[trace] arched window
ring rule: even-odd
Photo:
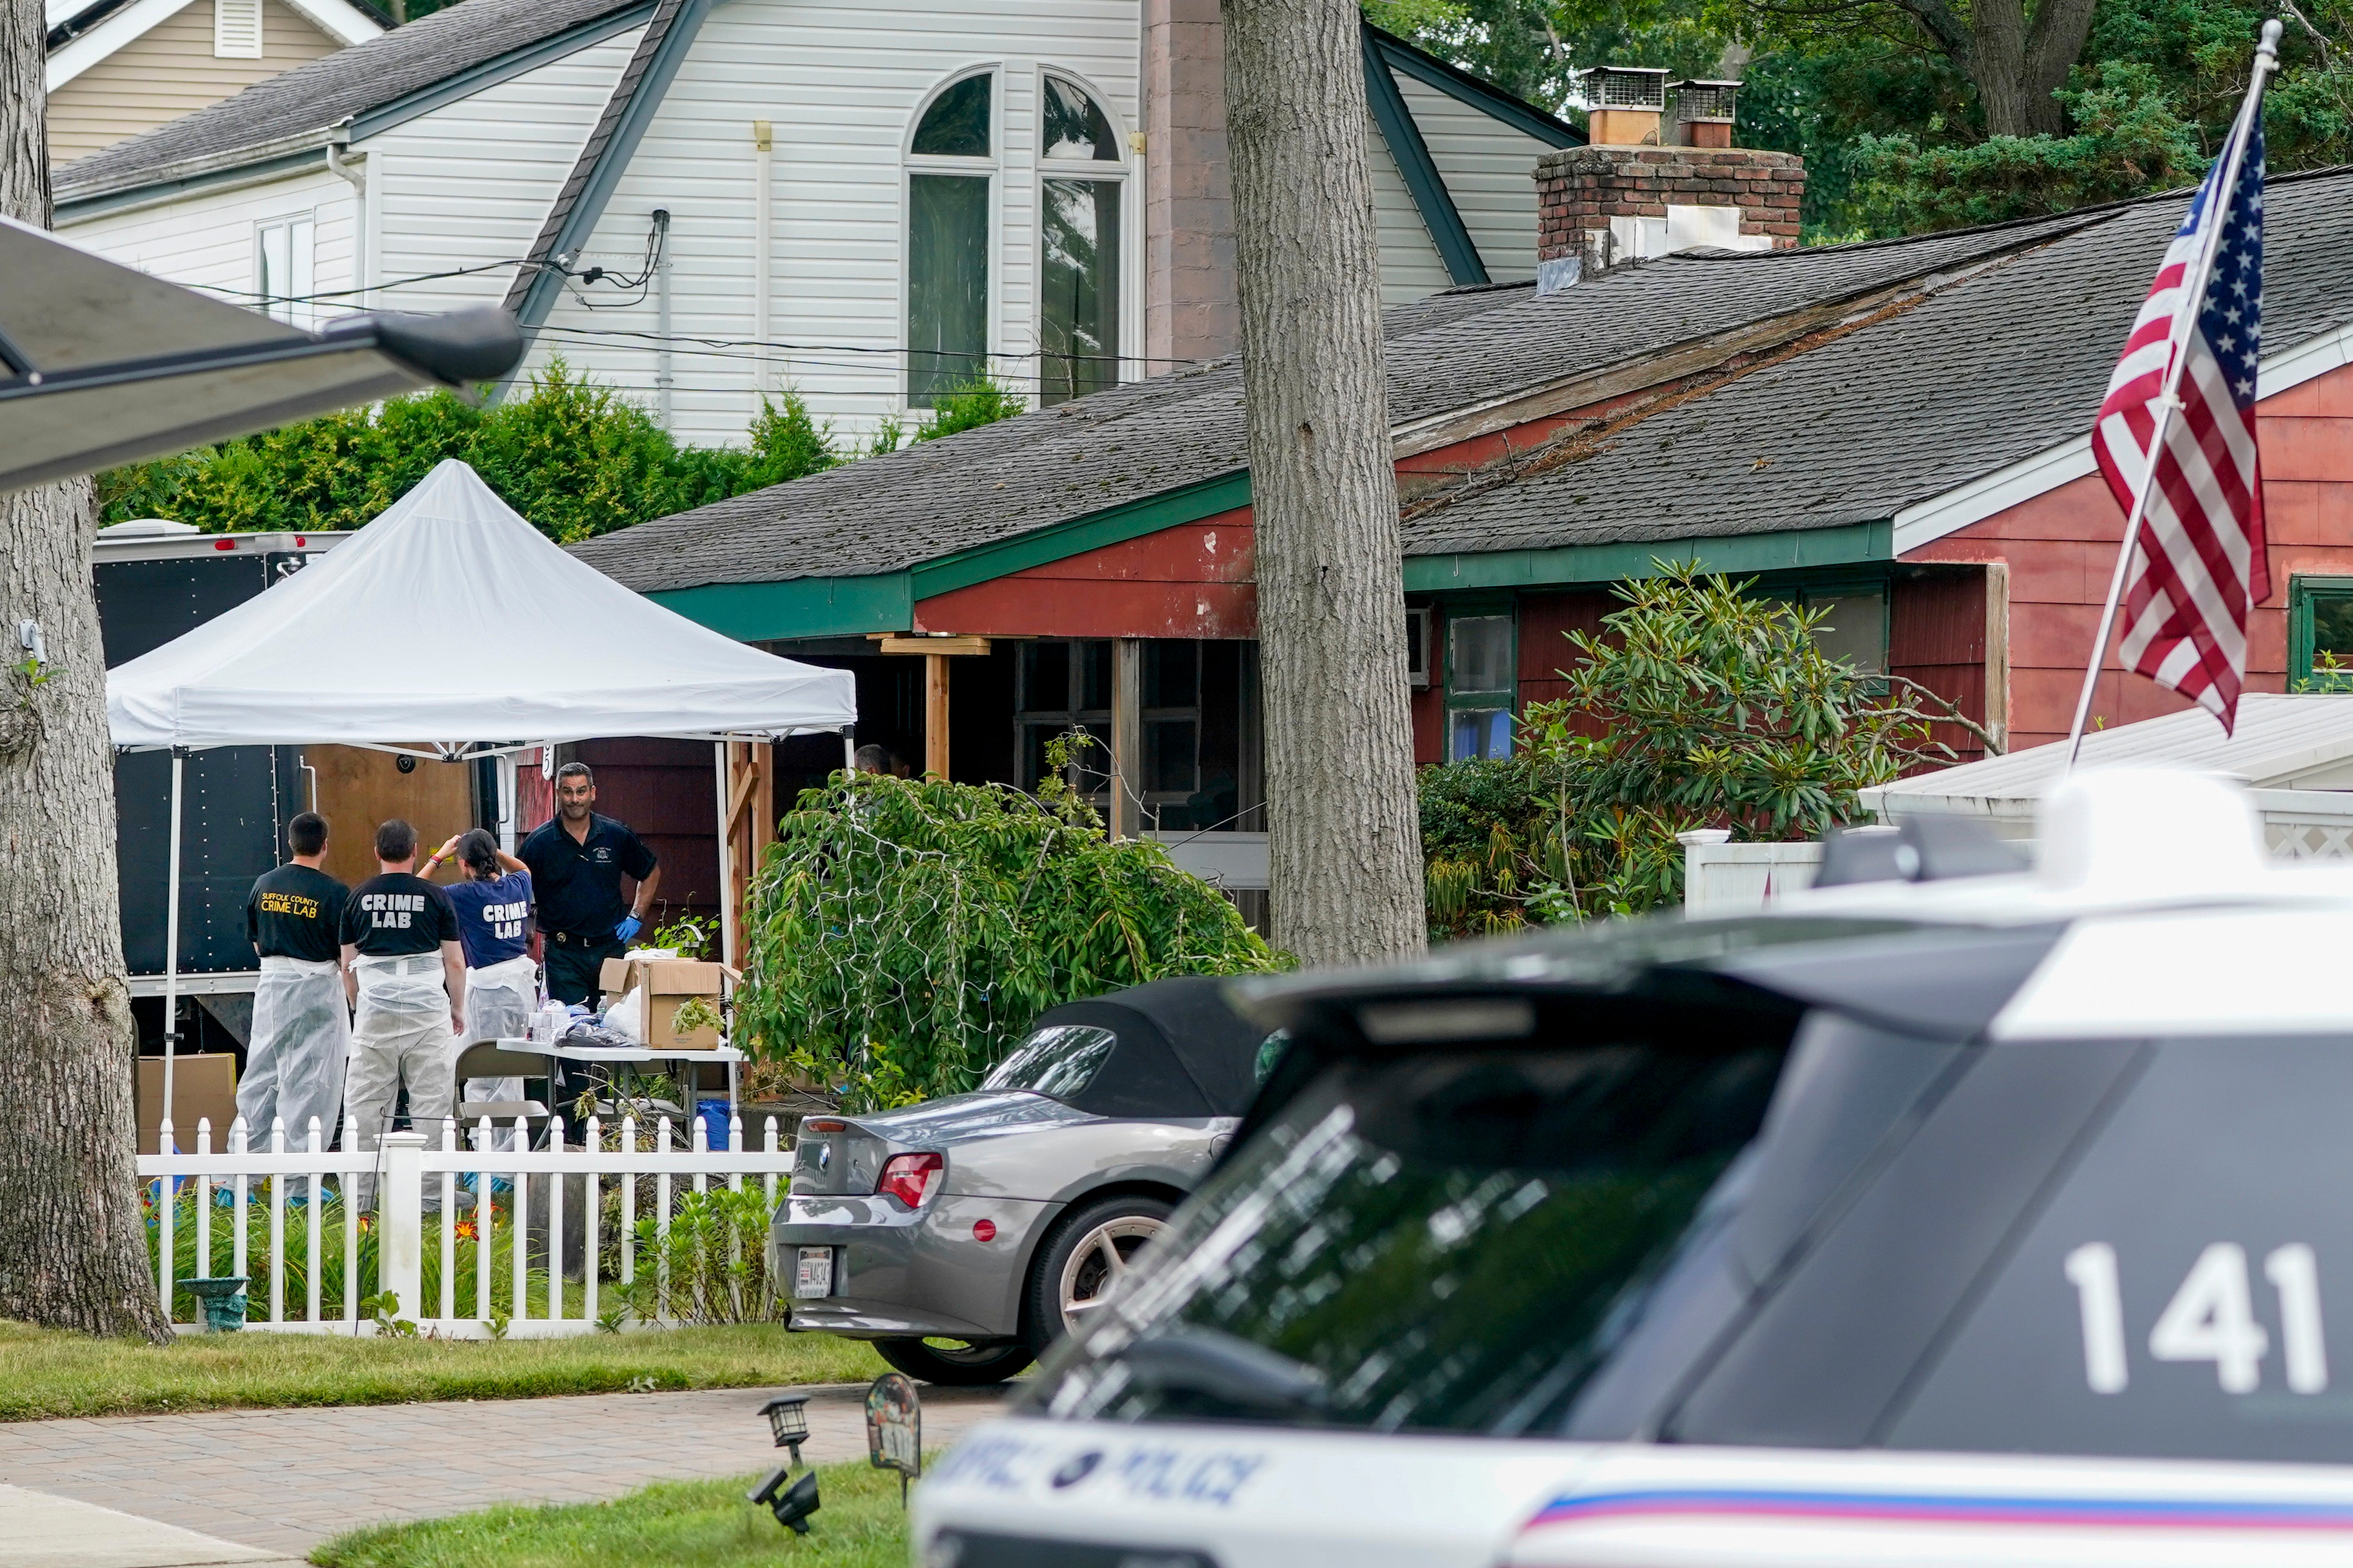
[[[955,82],[935,97],[917,124],[909,151],[907,278],[909,404],[923,408],[987,370],[990,181],[994,168],[994,77],[984,72]]]
[[[1118,381],[1123,270],[1121,255],[1123,184],[1126,172],[1124,156],[1105,112],[1089,93],[1074,82],[1050,74],[1043,79],[1040,184],[1040,405],[1053,405],[1112,385]]]

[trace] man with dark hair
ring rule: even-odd
[[[411,1126],[438,1145],[443,1122],[452,1114],[456,1044],[465,1026],[465,967],[455,910],[443,889],[414,874],[417,835],[406,822],[395,818],[381,824],[375,837],[380,873],[354,889],[346,902],[341,935],[348,985],[356,1004],[344,1103],[360,1151],[374,1151],[389,1128],[397,1091],[406,1088]],[[357,1201],[364,1210],[373,1198],[374,1178],[370,1173],[359,1177]]]
[[[349,1043],[349,1020],[338,943],[348,889],[321,868],[329,832],[325,818],[308,810],[293,817],[286,830],[291,862],[262,875],[248,894],[248,932],[259,962],[246,1067],[237,1090],[237,1109],[248,1128],[248,1147],[268,1150],[274,1122],[282,1119],[289,1149],[307,1149],[314,1119],[325,1141],[333,1139]]]
[[[554,780],[557,816],[527,836],[518,855],[529,870],[536,900],[539,929],[545,934],[545,964],[549,994],[561,1002],[592,1005],[601,993],[600,972],[604,959],[619,954],[638,933],[656,898],[661,872],[654,854],[628,826],[595,812],[596,790],[590,768],[575,761],[559,768]],[[619,883],[625,874],[638,880],[633,905],[623,900]]]

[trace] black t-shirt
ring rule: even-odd
[[[340,954],[340,932],[349,890],[338,880],[315,868],[289,864],[258,878],[248,897],[247,913],[248,938],[260,954],[315,962],[335,960]]]
[[[610,935],[628,910],[619,890],[622,874],[641,880],[652,872],[658,859],[629,827],[611,818],[593,813],[586,842],[575,841],[556,817],[541,826],[526,838],[517,854],[531,870],[541,930],[601,940]]]
[[[360,884],[348,897],[342,924],[342,941],[353,944],[362,955],[401,956],[438,952],[440,942],[459,941],[459,927],[455,910],[444,889],[410,873],[383,873]]]

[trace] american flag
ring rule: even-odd
[[[2128,574],[2120,655],[2126,666],[2191,699],[2232,729],[2245,670],[2248,611],[2270,595],[2255,419],[2262,290],[2262,219],[2264,147],[2260,113],[2250,113],[2235,187],[2221,201],[2216,191],[2229,163],[2227,147],[2198,193],[2160,267],[2110,382],[2091,440],[2096,461],[2115,497],[2129,516],[2144,479],[2168,364],[2176,348],[2185,358],[2179,384],[2179,408],[2168,426]],[[2199,258],[2215,225],[2221,232],[2202,299],[2189,298]]]

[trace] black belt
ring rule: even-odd
[[[616,941],[616,931],[608,931],[598,937],[558,931],[548,933],[551,941],[559,947],[595,947],[607,945]]]

